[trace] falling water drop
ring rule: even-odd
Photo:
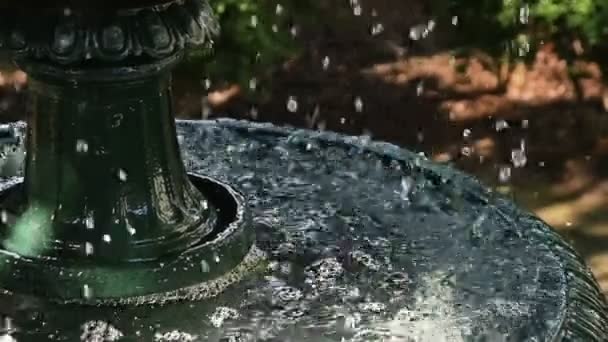
[[[507,166],[501,166],[499,169],[498,177],[500,182],[503,183],[505,183],[509,181],[511,177],[511,167]]]
[[[249,80],[249,87],[251,90],[255,90],[257,87],[257,78],[253,77]]]
[[[325,56],[322,61],[322,64],[323,70],[328,70],[328,69],[330,65],[330,60],[329,56]]]
[[[86,242],[85,245],[85,255],[89,256],[93,254],[94,252],[94,247],[91,242]]]
[[[118,172],[118,177],[120,181],[125,182],[127,179],[127,172],[125,170],[121,169],[119,169]]]
[[[359,113],[363,111],[363,107],[364,105],[362,100],[358,95],[355,99],[354,103],[355,109]]]
[[[76,151],[80,153],[85,153],[88,151],[89,147],[87,142],[85,141],[87,140],[79,139],[76,142]]]
[[[405,201],[409,201],[411,197],[409,197],[414,185],[414,180],[410,177],[403,177],[401,181],[401,190],[399,194],[401,199]]]
[[[507,121],[501,119],[501,120],[496,121],[495,128],[496,131],[499,132],[508,128],[509,128],[509,123],[508,125]]]
[[[298,111],[298,102],[295,96],[289,96],[287,103],[287,107],[288,111],[294,113]]]
[[[87,229],[94,229],[94,218],[92,214],[88,215],[85,220],[85,225]]]
[[[91,287],[87,284],[84,284],[82,290],[82,297],[86,299],[88,299],[92,298],[92,294],[93,295]]]
[[[201,260],[201,264],[200,262],[201,267],[201,271],[204,273],[208,273],[210,271],[210,267],[207,261],[205,260]]]
[[[373,25],[372,24],[371,33],[374,36],[381,34],[383,31],[384,33],[384,25],[381,23],[377,23]]]

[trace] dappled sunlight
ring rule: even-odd
[[[608,205],[608,180],[593,186],[593,188],[572,200],[560,201],[542,208],[536,210],[536,214],[551,225],[557,228],[566,228],[576,225],[583,217]]]

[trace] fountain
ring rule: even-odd
[[[128,339],[171,341],[314,341],[569,340],[602,341],[608,338],[608,314],[595,280],[577,254],[548,225],[487,190],[470,177],[389,144],[353,137],[228,120],[174,123],[171,103],[170,72],[187,46],[208,44],[217,27],[206,0],[48,1],[21,0],[0,3],[0,39],[18,65],[29,74],[29,123],[12,125],[8,133],[20,147],[24,136],[27,150],[23,177],[7,178],[1,186],[0,269],[0,336],[25,341],[61,340],[110,341]]]

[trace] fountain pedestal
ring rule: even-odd
[[[93,302],[169,292],[211,280],[237,266],[250,250],[254,236],[246,227],[247,218],[239,196],[227,186],[186,173],[178,148],[171,102],[170,70],[179,61],[184,46],[207,44],[217,25],[206,2],[197,0],[130,3],[132,7],[116,6],[102,2],[96,11],[70,3],[50,2],[34,11],[19,4],[4,10],[2,20],[4,41],[18,64],[29,76],[29,99],[25,179],[23,184],[3,194],[3,218],[0,233],[0,258],[14,266],[1,268],[4,288],[58,299]],[[38,285],[23,287],[23,281]],[[229,239],[216,240],[224,233]]]

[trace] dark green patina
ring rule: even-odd
[[[179,153],[171,104],[170,70],[180,59],[183,48],[208,42],[216,27],[207,3],[202,0],[178,1],[98,2],[100,6],[82,7],[83,1],[27,2],[11,6],[3,4],[1,29],[4,45],[29,76],[30,98],[27,138],[27,157],[24,183],[4,193],[0,253],[10,267],[0,268],[4,278],[1,286],[8,290],[36,294],[68,301],[101,302],[174,291],[219,277],[239,264],[251,249],[253,235],[247,228],[247,218],[240,196],[225,185],[186,172]]]

